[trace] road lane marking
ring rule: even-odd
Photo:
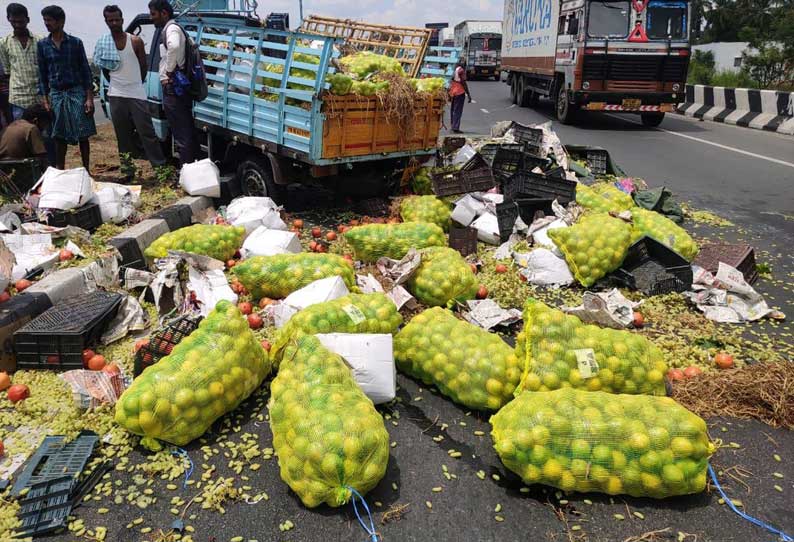
[[[486,109],[482,108],[481,107],[480,111],[486,114],[490,114],[490,111]]]
[[[763,160],[788,167],[794,168],[794,163],[788,162],[778,159],[743,150],[738,148],[725,145],[673,131],[657,127],[653,129],[683,138],[695,141],[740,154]],[[616,115],[607,114],[607,116],[641,125],[641,122],[628,118]]]

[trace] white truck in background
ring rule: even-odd
[[[645,126],[659,126],[666,112],[673,111],[684,98],[690,51],[689,38],[689,0],[505,0],[501,67],[508,73],[512,102],[523,107],[535,105],[541,96],[554,99],[556,116],[563,123],[573,123],[578,110],[638,113]]]
[[[468,78],[491,77],[498,81],[501,73],[502,35],[502,21],[484,21],[466,20],[456,25],[454,29],[454,46],[462,48],[462,56],[466,61]]]

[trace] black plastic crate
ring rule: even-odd
[[[565,205],[575,199],[576,182],[563,179],[536,174],[526,171],[517,173],[502,184],[502,192],[506,201],[527,198],[557,199],[559,204]]]
[[[198,328],[201,318],[186,316],[181,316],[164,325],[161,329],[151,334],[148,343],[144,344],[136,353],[134,360],[134,377],[139,376],[145,369],[171,353],[174,347],[183,339]]]
[[[181,204],[176,204],[164,208],[148,217],[151,219],[161,219],[165,220],[170,231],[174,231],[181,228],[190,226],[192,223],[192,210],[189,205]]]
[[[638,290],[649,296],[686,291],[691,288],[693,279],[692,267],[687,260],[670,248],[650,237],[644,236],[633,244],[629,249],[621,267],[610,276],[618,283],[633,290]]]
[[[121,258],[120,266],[124,267],[129,267],[142,270],[147,269],[146,259],[136,239],[132,238],[111,238],[108,243],[119,251]]]
[[[440,197],[489,190],[497,184],[490,167],[482,156],[477,154],[458,170],[440,173],[432,173],[431,178],[435,195]]]
[[[494,177],[499,181],[505,180],[517,172],[523,169],[523,161],[526,154],[520,144],[502,144],[497,150],[491,165]]]
[[[607,150],[591,149],[586,152],[586,158],[589,168],[594,175],[604,175],[608,173],[609,169],[609,154]]]
[[[236,175],[225,175],[220,177],[220,198],[213,198],[213,199],[216,206],[227,205],[234,199],[243,195],[242,190],[242,186],[240,178]]]
[[[539,157],[541,155],[543,140],[543,130],[527,126],[514,121],[511,126],[511,127],[515,141],[523,145],[526,152]]]
[[[544,198],[525,198],[516,200],[507,201],[496,206],[496,211],[499,228],[500,237],[503,242],[507,241],[512,231],[517,218],[520,217],[525,224],[529,225],[533,222],[536,212],[541,211],[545,215],[553,215],[552,206],[553,200]]]
[[[42,535],[66,527],[68,519],[74,504],[71,496],[77,482],[73,476],[60,476],[60,477],[29,485],[29,492],[19,501],[20,509],[17,515],[22,524],[16,531],[17,536],[24,537],[32,537]]]
[[[537,167],[541,168],[542,171],[546,171],[552,162],[547,158],[543,158],[530,154],[526,152],[522,152],[522,165],[521,169],[525,171],[531,171]]]
[[[467,227],[459,227],[454,225],[450,227],[449,236],[449,247],[455,249],[464,257],[477,252],[477,231],[475,228]]]
[[[549,170],[545,173],[547,177],[562,179],[567,179],[565,172],[565,170],[562,166],[558,166],[554,168]]]
[[[699,251],[693,263],[716,275],[719,267],[719,263],[723,262],[735,268],[743,274],[745,281],[749,284],[754,283],[758,278],[754,250],[750,245],[714,243],[701,246]]]
[[[493,166],[493,161],[500,146],[500,144],[496,143],[489,143],[484,145],[477,151],[489,165],[489,166]]]
[[[390,206],[389,199],[378,197],[373,198],[369,198],[357,201],[354,204],[354,208],[356,212],[362,215],[374,217],[384,217],[389,215]]]
[[[67,300],[51,308],[14,333],[14,337],[17,365],[19,369],[44,369],[67,370],[83,368],[82,353],[85,348],[98,342],[107,325],[115,316],[124,297],[120,294],[97,291]]]
[[[89,231],[93,231],[103,224],[99,205],[90,203],[79,208],[66,211],[54,210],[47,219],[47,223],[51,226],[58,227],[75,226]]]

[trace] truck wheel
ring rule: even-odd
[[[556,106],[555,108],[557,119],[563,124],[571,124],[574,122],[576,111],[576,107],[572,104],[570,102],[568,98],[568,92],[564,85],[564,83],[560,82],[557,94]]]
[[[640,115],[642,124],[647,127],[658,127],[661,123],[665,117],[665,113],[643,113]]]
[[[269,197],[279,204],[286,204],[286,186],[276,184],[272,175],[272,168],[269,160],[264,157],[251,157],[243,160],[239,165],[237,169],[237,176],[240,181],[243,193],[247,196]]]
[[[532,90],[527,89],[527,85],[526,81],[524,77],[519,80],[518,87],[518,102],[521,107],[531,107],[531,98]]]
[[[513,104],[518,104],[518,78],[516,75],[512,75],[510,84],[511,102]]]

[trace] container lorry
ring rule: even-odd
[[[482,77],[492,77],[498,81],[501,74],[502,36],[502,21],[485,21],[465,20],[454,27],[454,46],[462,48],[462,56],[466,61],[467,76],[471,79]]]
[[[564,124],[573,123],[579,110],[637,113],[645,126],[659,126],[666,113],[674,110],[685,97],[685,88],[690,52],[689,36],[690,6],[686,0],[505,0],[502,54],[502,67],[508,74],[512,103],[523,107],[534,106],[542,96],[554,100],[556,117]]]
[[[315,25],[296,30],[269,28],[256,16],[255,4],[249,0],[206,0],[177,13],[176,20],[199,48],[206,69],[209,97],[193,105],[194,124],[200,135],[202,151],[228,173],[236,173],[236,183],[245,195],[269,196],[278,201],[286,198],[286,184],[320,181],[354,195],[370,196],[396,190],[411,158],[421,159],[435,153],[445,102],[444,96],[420,94],[411,111],[410,131],[401,130],[377,96],[332,95],[325,77],[337,71],[340,49],[368,50],[399,59],[408,77],[451,77],[460,52],[456,49],[427,47],[430,30],[383,26],[318,17]],[[172,150],[172,140],[162,106],[162,91],[158,76],[161,30],[153,26],[149,14],[140,14],[128,26],[126,32],[143,37],[146,45],[148,72],[144,83],[156,133],[168,150]],[[103,78],[101,97],[105,112],[107,81]]]

